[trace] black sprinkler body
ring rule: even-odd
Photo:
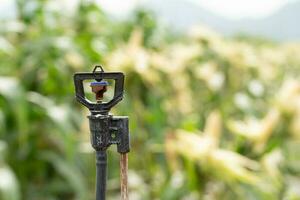
[[[128,117],[126,116],[114,116],[109,114],[110,109],[123,99],[124,87],[124,74],[121,72],[105,72],[101,66],[95,66],[93,72],[89,73],[76,73],[74,76],[74,81],[77,101],[84,105],[90,110],[91,114],[88,116],[91,136],[91,146],[95,149],[96,153],[96,200],[105,200],[107,160],[107,153],[106,151],[109,146],[113,144],[117,145],[117,150],[121,155],[121,160],[126,161],[125,166],[127,169],[127,154],[130,150],[129,138]],[[92,102],[86,98],[83,83],[84,80],[90,80],[94,80],[90,85],[91,89],[95,94],[96,102]],[[113,98],[108,102],[103,102],[103,96],[109,86],[107,80],[111,79],[115,81],[114,94]],[[122,194],[121,191],[122,199],[128,199],[128,194]],[[125,180],[127,188],[127,173],[126,172],[126,177],[121,177],[121,180]],[[121,190],[128,191],[122,183],[121,186]],[[125,169],[124,168],[121,161],[121,169]],[[100,72],[96,70],[100,68]]]

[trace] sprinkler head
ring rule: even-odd
[[[84,105],[90,110],[91,114],[92,115],[88,116],[91,135],[91,142],[92,146],[96,151],[96,200],[105,200],[107,169],[107,155],[106,150],[111,145],[117,145],[117,150],[121,155],[121,193],[122,199],[128,199],[127,188],[127,154],[130,150],[129,126],[128,117],[116,116],[109,114],[110,109],[123,99],[124,87],[124,74],[121,72],[105,72],[101,66],[95,66],[95,67],[92,73],[76,73],[74,76],[74,82],[77,101]],[[97,102],[90,101],[85,95],[83,80],[94,80],[90,85],[92,91],[95,95]],[[104,93],[107,91],[108,82],[104,80],[114,80],[113,98],[107,102],[102,102]],[[1,142],[0,144],[0,152],[1,150]]]
[[[120,72],[105,72],[100,66],[96,66],[93,71],[94,72],[88,73],[89,72],[78,73],[74,74],[74,81],[76,96],[76,100],[85,106],[90,110],[92,114],[107,114],[110,110],[113,107],[122,100],[124,91],[124,74]],[[95,80],[90,85],[92,90],[95,94],[97,101],[95,102],[91,101],[87,98],[85,94],[83,82],[85,80]],[[113,95],[112,99],[107,102],[102,102],[103,95],[107,88],[108,82],[104,80],[114,80]],[[100,68],[100,70],[96,69]]]
[[[108,82],[106,81],[102,81],[102,80],[100,81],[96,81],[91,83],[90,86],[92,88],[92,92],[95,93],[96,100],[101,103],[103,98],[103,94],[107,91]]]

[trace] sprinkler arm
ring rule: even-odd
[[[78,101],[85,106],[94,114],[99,114],[108,113],[113,106],[114,106],[123,99],[124,78],[124,74],[120,72],[106,72],[100,71],[102,72],[95,71],[96,67],[92,73],[78,73],[74,74],[74,81],[76,96],[77,101]],[[115,83],[114,94],[113,99],[108,102],[102,103],[96,103],[92,102],[85,97],[85,94],[83,85],[83,81],[85,80],[89,80],[91,79],[99,80],[106,79],[111,79],[115,81]]]

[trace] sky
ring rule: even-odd
[[[247,17],[248,18],[259,18],[267,16],[271,14],[283,6],[287,3],[291,2],[291,0],[189,0],[196,3],[210,11],[223,16],[234,19],[238,19]]]
[[[286,4],[296,0],[182,0],[185,1],[190,1],[218,15],[232,19],[251,18],[261,18],[267,16],[271,14]],[[116,15],[122,15],[127,12],[131,10],[143,0],[97,0],[104,8],[106,10]]]
[[[287,3],[291,2],[296,0],[182,0],[185,1],[190,1],[218,15],[232,19],[251,18],[259,18],[267,16],[271,14],[280,8]],[[148,1],[146,0],[96,0],[104,9],[111,13],[115,15],[124,15],[132,10],[135,6],[139,4],[143,1]],[[12,17],[14,14],[14,1],[10,0],[1,0],[0,9],[0,18],[7,17]],[[71,0],[62,0],[72,4],[77,1]]]

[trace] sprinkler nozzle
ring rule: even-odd
[[[92,82],[90,85],[92,89],[92,92],[96,94],[95,95],[97,102],[101,102],[103,98],[103,94],[107,91],[108,82],[106,81],[94,81],[96,82]]]

